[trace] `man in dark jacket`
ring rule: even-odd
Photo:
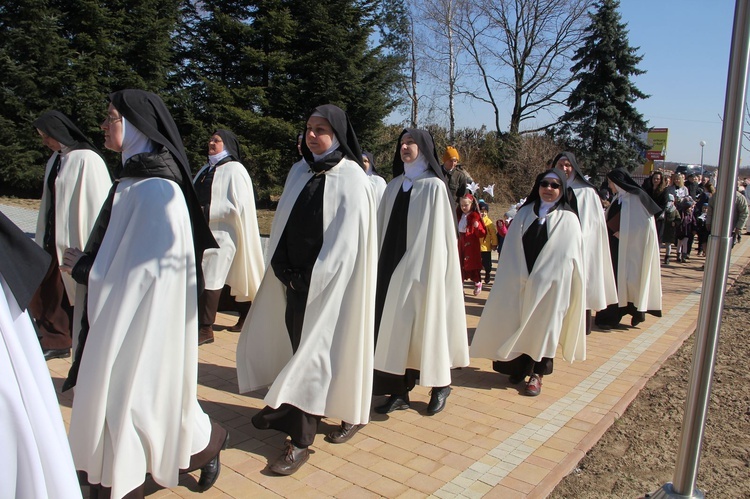
[[[457,203],[461,197],[466,193],[467,185],[474,181],[467,172],[458,164],[460,157],[455,147],[448,146],[442,158],[443,162],[442,169],[448,183],[449,191],[454,198]]]

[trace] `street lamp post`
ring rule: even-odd
[[[706,143],[704,140],[700,140],[701,154],[700,164],[701,168],[701,176],[704,176],[704,172],[703,159],[704,158],[703,154]]]

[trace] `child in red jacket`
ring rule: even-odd
[[[480,214],[476,199],[469,192],[460,199],[459,207],[457,208],[459,237],[459,254],[462,270],[463,280],[470,279],[474,282],[474,297],[482,291],[481,271],[483,267],[481,256],[480,242],[486,234],[486,230]]]
[[[512,219],[513,213],[509,211],[504,214],[502,218],[497,220],[495,224],[498,236],[498,243],[497,247],[498,257],[501,252],[505,237],[507,234],[510,223]]]

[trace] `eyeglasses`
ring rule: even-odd
[[[549,188],[556,189],[554,190],[560,189],[561,186],[562,185],[554,182],[550,182],[546,180],[542,180],[539,185],[543,188]]]
[[[109,115],[105,118],[104,122],[108,125],[111,125],[116,122],[122,121],[122,117],[116,117]]]

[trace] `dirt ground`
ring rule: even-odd
[[[575,470],[563,480],[549,497],[557,499],[562,498],[642,497],[657,490],[673,479],[694,341],[692,336],[662,367],[646,385],[623,415],[584,458]],[[750,372],[747,368],[747,360],[750,356],[748,329],[750,322],[750,272],[746,271],[727,294],[724,311],[707,424],[702,449],[697,486],[707,497],[750,498]]]
[[[4,196],[0,196],[0,204],[5,204],[18,207],[38,210],[40,205],[40,199],[28,199],[12,197]]]

